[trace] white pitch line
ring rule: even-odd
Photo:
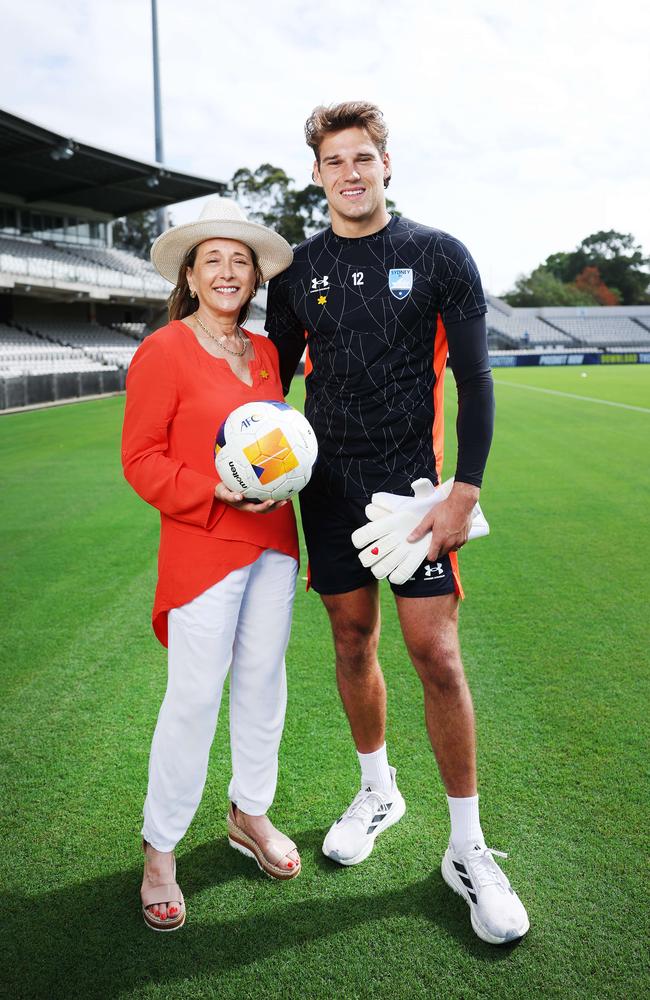
[[[593,397],[588,397],[572,393],[565,392],[513,382],[494,379],[495,384],[499,385],[508,386],[534,391],[584,401],[650,414],[650,408],[641,407],[623,403],[605,400]]]

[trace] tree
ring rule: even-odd
[[[521,276],[512,290],[503,297],[512,305],[526,306],[643,304],[650,303],[650,274],[647,269],[650,259],[644,256],[642,247],[636,243],[633,234],[623,234],[612,230],[599,232],[585,238],[573,252],[558,252],[551,255],[528,276]]]
[[[527,276],[520,276],[515,283],[514,289],[502,296],[510,305],[521,307],[561,306],[589,306],[597,304],[589,292],[578,288],[575,285],[563,282],[545,265],[540,265]]]
[[[597,267],[605,284],[619,293],[621,302],[626,305],[650,303],[650,275],[647,269],[650,264],[650,258],[644,256],[642,247],[635,241],[633,234],[622,234],[615,231],[601,231],[583,240],[581,247],[589,259],[589,264]]]
[[[294,189],[292,180],[283,169],[267,163],[261,165],[253,171],[246,167],[239,168],[233,175],[229,185],[236,199],[252,221],[256,221],[275,230],[294,246],[327,226],[329,221],[326,197],[322,188],[312,183],[301,189]],[[398,214],[392,201],[387,200],[387,206],[394,214]]]
[[[590,295],[596,304],[604,306],[611,306],[620,304],[620,297],[617,291],[607,287],[601,277],[598,267],[592,266],[588,266],[578,275],[573,283],[573,287]]]
[[[545,262],[545,266],[562,282],[573,282],[589,267],[597,268],[604,285],[617,294],[620,302],[626,305],[650,303],[650,275],[647,270],[650,258],[644,256],[642,247],[637,244],[633,235],[610,230],[597,232],[585,238],[573,252],[552,254]]]
[[[118,248],[126,250],[144,259],[148,259],[151,245],[158,234],[156,210],[143,210],[116,220],[113,226],[113,245]]]
[[[256,221],[275,230],[294,246],[326,225],[327,207],[322,190],[312,183],[300,191],[292,188],[293,181],[283,169],[267,163],[260,165],[254,172],[244,166],[235,171],[229,185],[236,199],[252,221]]]

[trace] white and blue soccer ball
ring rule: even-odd
[[[282,401],[257,401],[242,405],[231,412],[218,430],[215,445],[215,466],[222,481],[230,490],[243,494],[246,499],[256,501],[287,499],[297,493],[309,482],[317,455],[317,443],[313,429],[305,417],[297,410]]]

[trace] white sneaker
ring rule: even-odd
[[[443,878],[452,889],[464,898],[470,907],[472,927],[480,939],[492,944],[501,944],[521,938],[529,930],[529,920],[524,906],[495,860],[493,854],[506,858],[507,854],[471,842],[462,853],[456,853],[450,844],[444,856],[441,867]]]
[[[401,819],[406,810],[405,802],[396,785],[395,777],[396,769],[390,766],[391,782],[391,791],[387,794],[370,786],[362,788],[344,814],[332,825],[325,838],[322,848],[323,854],[342,865],[349,866],[362,862],[372,852],[376,837]]]

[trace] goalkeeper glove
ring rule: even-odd
[[[360,549],[359,558],[363,565],[370,568],[377,579],[388,577],[392,584],[404,584],[427,558],[431,539],[431,531],[418,541],[411,543],[406,540],[408,536],[430,510],[450,495],[455,480],[450,479],[436,490],[428,479],[420,479],[412,484],[414,496],[403,496],[387,493],[375,493],[365,510],[370,522],[356,530],[352,535],[353,544]],[[472,511],[472,523],[469,540],[489,533],[489,527],[478,502]]]

